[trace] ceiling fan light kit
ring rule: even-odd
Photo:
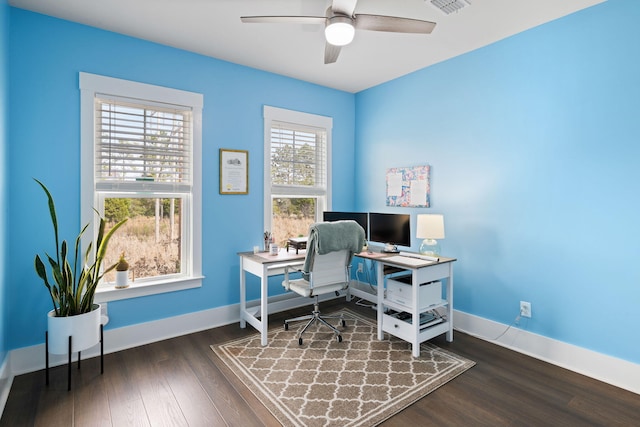
[[[470,0],[429,0],[432,4],[446,14],[450,14],[458,11],[466,6],[471,4]]]
[[[358,0],[332,0],[331,5],[327,8],[325,16],[240,16],[241,21],[245,23],[266,23],[315,24],[325,24],[325,47],[324,64],[330,64],[336,62],[342,47],[352,42],[356,30],[418,34],[430,34],[437,23],[418,19],[390,16],[386,15],[356,14],[355,9]],[[445,0],[445,2],[451,3],[451,0]]]
[[[327,19],[327,24],[325,28],[325,37],[327,42],[335,46],[344,46],[352,42],[355,34],[355,30],[352,18],[344,16],[334,16]]]

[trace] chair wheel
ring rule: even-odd
[[[301,336],[298,341],[299,345],[302,345],[303,344],[303,340]]]
[[[287,331],[288,331],[289,327],[288,323],[286,321],[284,324],[284,330]]]
[[[343,318],[341,321],[341,323],[342,327],[346,327],[346,322]]]
[[[340,335],[337,336],[337,340],[340,344],[342,341],[342,336]]]

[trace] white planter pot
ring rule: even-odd
[[[116,271],[116,283],[115,287],[118,288],[125,288],[129,286],[128,279],[128,270],[126,271]]]
[[[48,340],[49,352],[55,354],[68,354],[68,340],[70,335],[72,338],[72,352],[82,351],[95,345],[100,342],[100,330],[101,312],[99,304],[94,304],[91,312],[73,316],[63,317],[56,317],[53,309],[48,314]]]

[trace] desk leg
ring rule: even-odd
[[[376,262],[377,286],[377,316],[378,336],[378,340],[384,340],[383,325],[383,312],[384,314],[383,306],[385,287],[383,272],[383,263],[379,262]]]
[[[244,263],[242,255],[240,258],[240,328],[246,328],[245,312],[246,310],[246,273],[244,269]]]
[[[411,289],[412,293],[412,330],[413,328],[412,337],[412,353],[413,357],[418,358],[420,357],[420,347],[421,345],[419,337],[420,330],[419,291],[420,287],[418,277],[418,269],[412,269],[412,285]]]
[[[261,346],[267,346],[268,322],[268,273],[266,265],[263,265],[263,271],[261,277],[261,332]]]
[[[453,264],[451,261],[449,264],[449,276],[447,280],[447,298],[448,302],[447,309],[447,318],[449,323],[449,327],[446,333],[446,341],[451,342],[453,341],[453,279]]]

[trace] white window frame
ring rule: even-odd
[[[100,284],[96,291],[95,302],[99,303],[202,287],[202,168],[201,164],[202,152],[202,120],[203,94],[190,92],[81,72],[78,77],[81,93],[81,221],[83,225],[89,223],[83,242],[85,249],[90,239],[95,240],[97,236],[96,217],[93,207],[102,213],[104,196],[100,198],[96,192],[95,175],[95,119],[94,108],[96,96],[101,95],[138,99],[143,103],[164,103],[189,107],[192,111],[193,127],[193,179],[190,200],[191,215],[185,219],[184,236],[188,236],[190,243],[185,248],[184,258],[190,260],[184,274],[179,277],[155,279],[151,278],[143,281],[131,283],[129,287],[124,289],[115,289],[115,284]],[[105,197],[113,196],[113,192]]]
[[[264,230],[271,230],[273,202],[273,197],[308,197],[317,198],[315,217],[318,221],[322,212],[331,209],[331,188],[332,166],[331,155],[333,118],[329,117],[264,105],[263,109],[264,127],[264,219]],[[275,190],[271,183],[271,129],[273,121],[324,129],[326,133],[326,179],[324,191],[320,191],[316,188],[305,188],[301,186],[278,186]]]

